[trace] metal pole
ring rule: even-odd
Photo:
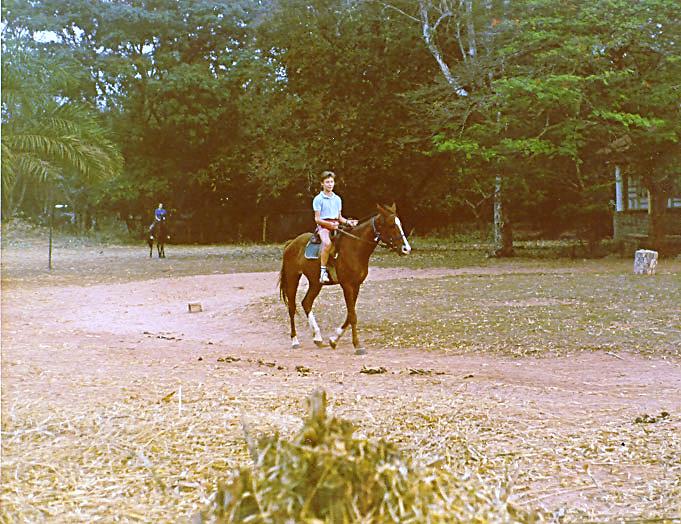
[[[52,271],[52,240],[53,226],[54,210],[54,206],[52,203],[50,206],[49,235],[49,246],[48,265],[48,269]]]

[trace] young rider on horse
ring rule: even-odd
[[[339,224],[346,224],[354,227],[358,224],[357,220],[352,220],[344,218],[341,213],[342,207],[342,202],[340,197],[333,192],[335,181],[335,174],[330,171],[324,171],[320,178],[322,190],[313,200],[313,207],[315,219],[317,226],[316,230],[322,242],[322,248],[320,256],[321,264],[320,283],[327,283],[330,281],[327,269],[327,265],[331,247],[331,232],[335,231],[339,228]]]
[[[167,211],[164,207],[163,203],[159,203],[157,207],[154,212],[154,221],[149,228],[150,234],[153,234],[156,224],[162,220],[165,220],[167,217]]]

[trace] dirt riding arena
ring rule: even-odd
[[[253,431],[291,433],[300,426],[308,393],[321,386],[327,390],[335,414],[354,421],[363,437],[389,439],[424,465],[438,463],[463,477],[472,475],[507,492],[512,503],[570,522],[681,518],[681,260],[661,261],[658,276],[633,278],[630,260],[542,261],[519,259],[452,267],[423,259],[417,264],[386,255],[373,265],[358,302],[360,333],[369,355],[356,357],[347,333],[336,350],[314,348],[304,316],[297,316],[302,349],[291,351],[286,310],[276,295],[278,246],[253,248],[167,246],[167,259],[148,259],[146,248],[60,244],[54,250],[55,269],[48,274],[43,243],[4,244],[2,306],[2,477],[0,522],[184,521],[204,505],[219,481],[248,461],[243,424]],[[340,291],[324,289],[315,307],[325,337],[344,319]],[[188,302],[201,302],[203,312],[188,313]],[[608,298],[592,302],[590,291]]]

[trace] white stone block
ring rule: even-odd
[[[635,252],[634,263],[634,274],[646,274],[650,275],[655,274],[658,258],[658,251],[640,249]]]

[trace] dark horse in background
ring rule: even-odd
[[[396,205],[386,207],[377,205],[379,213],[363,221],[353,228],[340,230],[340,235],[336,238],[334,246],[338,256],[334,263],[338,280],[330,284],[339,284],[343,290],[347,311],[346,319],[329,340],[330,345],[333,349],[350,325],[352,329],[352,339],[356,354],[361,355],[367,353],[360,345],[356,327],[357,321],[355,307],[360,287],[368,275],[369,258],[378,244],[404,255],[411,253],[411,248],[404,233],[401,222],[396,213]],[[313,303],[321,290],[320,277],[320,261],[306,259],[304,253],[306,245],[312,234],[304,233],[285,244],[279,282],[280,294],[288,309],[290,319],[292,348],[296,349],[300,347],[295,328],[296,294],[300,278],[304,274],[310,284],[302,301],[302,305],[312,331],[315,344],[320,347],[324,345],[322,335],[312,310]]]
[[[147,241],[149,248],[149,257],[153,257],[153,247],[154,241],[156,241],[158,256],[160,258],[165,258],[164,246],[170,237],[166,219],[162,218],[161,220],[155,220],[151,227],[150,227]]]

